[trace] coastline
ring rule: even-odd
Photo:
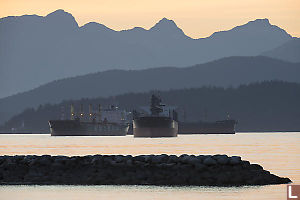
[[[232,133],[189,133],[191,134],[183,133],[178,133],[178,135],[232,135],[236,134],[251,133],[255,134],[264,133],[300,133],[300,129],[299,131],[244,131]],[[30,132],[13,132],[15,133],[0,132],[0,135],[20,135],[22,134],[27,135],[25,134],[31,135],[35,134],[50,135],[50,131],[49,133],[37,132],[38,133]],[[134,134],[128,134],[124,136],[131,136]]]

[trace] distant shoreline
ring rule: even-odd
[[[0,134],[9,134],[7,135],[12,134],[12,135],[15,134],[51,134],[49,133],[21,133],[23,132],[17,133],[19,132],[13,133],[9,133],[5,132],[1,133],[0,131]]]
[[[236,134],[239,133],[256,133],[254,134],[261,133],[283,133],[288,132],[286,133],[291,133],[296,132],[294,133],[300,132],[300,130],[298,131],[250,131],[236,132]],[[19,132],[13,133],[9,133],[5,132],[1,133],[0,131],[0,135],[18,135],[25,134],[32,135],[37,134],[46,135],[50,135],[50,133],[21,133],[23,132],[17,133]],[[235,135],[233,134],[178,134],[181,135]]]

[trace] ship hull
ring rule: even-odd
[[[89,122],[82,122],[75,120],[50,120],[49,123],[51,136],[126,136],[128,131],[129,126],[124,124],[109,123],[103,124],[105,123]]]
[[[133,120],[133,133],[134,137],[177,137],[178,131],[178,123],[172,119],[168,117],[153,117],[150,116],[146,117],[141,117],[137,119]]]
[[[223,120],[225,121],[209,122],[187,123],[182,123],[184,122],[179,123],[179,127],[178,134],[235,134],[235,129],[236,121],[234,120]]]

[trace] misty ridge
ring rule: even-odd
[[[8,97],[0,99],[0,124],[2,124],[11,117],[21,112],[28,107],[37,107],[41,104],[52,103],[58,103],[64,100],[87,98],[106,97],[118,95],[130,92],[147,92],[151,90],[163,90],[193,88],[198,88],[203,86],[236,87],[242,84],[265,81],[278,80],[293,82],[300,82],[299,76],[300,72],[300,63],[292,63],[266,57],[259,56],[255,57],[233,57],[225,58],[207,63],[182,68],[176,67],[169,67],[155,68],[140,70],[112,70],[58,80],[49,83],[32,90]]]
[[[264,81],[264,82],[241,85],[235,88],[231,87],[227,88],[210,86],[209,88],[205,86],[198,88],[170,90],[166,91],[160,91],[159,94],[167,105],[176,107],[179,114],[179,121],[208,121],[221,120],[225,119],[229,114],[231,118],[238,120],[237,131],[300,131],[300,111],[299,107],[300,97],[300,83],[291,83],[279,81]],[[83,104],[86,112],[89,104],[93,104],[95,108],[99,103],[105,108],[113,103],[117,104],[120,108],[129,111],[136,109],[142,106],[148,106],[150,97],[153,91],[138,93],[128,93],[111,97],[85,98],[78,100],[66,100],[57,104],[45,104],[35,108],[28,108],[21,113],[13,117],[0,127],[0,132],[10,132],[13,127],[19,132],[49,133],[48,119],[61,119],[63,107],[66,120],[70,118],[70,106],[73,102],[78,111],[80,104]],[[185,112],[186,119],[183,118],[183,112]],[[153,92],[158,93],[158,91]]]
[[[139,27],[122,31],[115,31],[102,24],[91,22],[79,27],[73,16],[62,10],[58,10],[45,16],[30,15],[5,17],[0,19],[0,98],[29,90],[54,80],[74,76],[114,69],[142,69],[166,66],[181,67],[204,63],[225,57],[236,56],[252,56],[263,55],[291,62],[299,62],[299,41],[277,26],[271,25],[268,19],[258,19],[236,27],[230,30],[217,32],[206,38],[193,39],[184,34],[174,21],[164,18],[148,30]]]

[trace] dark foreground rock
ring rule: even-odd
[[[39,156],[0,156],[0,184],[60,184],[83,185],[104,185],[108,184],[141,185],[198,185],[221,186],[263,185],[272,184],[282,184],[291,182],[290,178],[282,178],[272,174],[264,169],[259,164],[251,164],[237,156],[229,157],[226,155],[215,155],[211,156],[203,155],[184,155],[178,156],[161,154],[163,155],[148,155],[134,156],[113,155],[75,156],[71,157],[63,156],[51,156],[47,155]]]

